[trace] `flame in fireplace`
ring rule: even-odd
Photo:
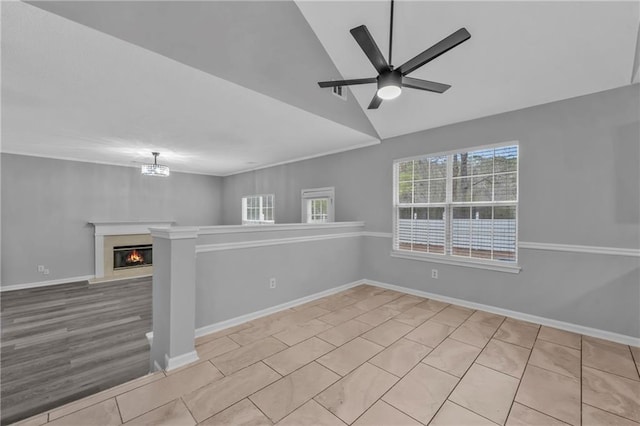
[[[142,263],[144,262],[144,258],[141,253],[134,249],[127,257],[126,260],[127,263]]]

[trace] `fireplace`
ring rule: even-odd
[[[113,271],[117,270],[144,267],[152,265],[152,244],[141,244],[139,245],[115,246],[113,248]]]

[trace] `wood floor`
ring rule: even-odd
[[[79,282],[33,289],[19,290],[2,293],[0,297],[1,341],[0,359],[1,401],[1,424],[7,424],[36,414],[144,375],[149,372],[149,346],[145,334],[151,330],[151,277],[147,277],[97,284]]]

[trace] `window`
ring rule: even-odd
[[[302,190],[301,196],[302,200],[302,215],[303,223],[316,223],[333,222],[334,210],[334,187],[328,187],[326,188],[319,188]]]
[[[426,257],[455,258],[462,259],[467,258],[489,263],[506,263],[515,264],[517,257],[518,165],[518,145],[511,144],[495,146],[468,151],[445,153],[394,161],[394,250],[401,252],[412,252]]]
[[[242,224],[274,223],[274,197],[273,193],[268,195],[256,195],[244,197],[242,199]]]

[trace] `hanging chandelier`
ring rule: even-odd
[[[169,167],[165,165],[157,164],[157,158],[160,154],[157,152],[151,152],[154,157],[154,164],[143,164],[141,167],[141,171],[142,175],[163,177],[167,177],[170,175],[170,171]]]

